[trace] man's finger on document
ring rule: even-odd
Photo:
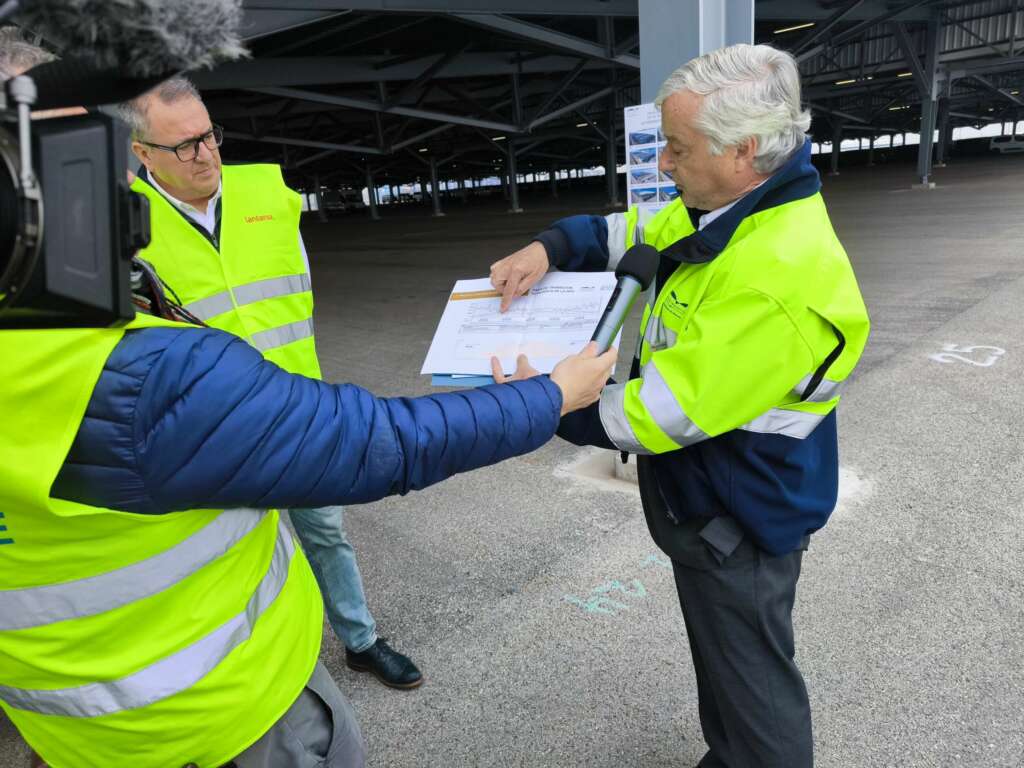
[[[594,358],[598,357],[597,351],[598,347],[596,341],[590,341],[579,353],[580,356],[586,358]]]
[[[519,287],[521,279],[521,275],[513,273],[506,282],[502,290],[502,296],[500,308],[500,312],[506,312],[514,299],[519,295]]]
[[[507,382],[507,378],[504,374],[499,359],[493,356],[491,358],[491,368],[493,377],[496,383],[503,384]]]

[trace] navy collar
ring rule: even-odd
[[[696,264],[710,262],[724,250],[742,221],[752,214],[814,195],[820,190],[820,176],[811,161],[811,142],[808,138],[802,147],[764,183],[741,198],[727,211],[713,221],[705,228],[680,239],[661,251],[661,255],[677,262]]]

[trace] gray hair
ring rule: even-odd
[[[148,134],[150,127],[148,123],[148,110],[152,99],[157,98],[164,104],[173,104],[185,98],[190,97],[202,102],[201,95],[192,82],[184,76],[175,76],[163,82],[144,94],[130,101],[118,105],[118,115],[130,126],[132,138],[136,140],[142,139]]]
[[[17,27],[2,27],[0,31],[0,78],[7,79],[17,76],[38,65],[54,60],[55,56],[43,49],[26,41]]]
[[[753,169],[760,173],[772,173],[784,164],[803,144],[811,122],[810,112],[801,108],[800,76],[796,61],[790,54],[767,45],[738,44],[710,52],[692,60],[672,73],[659,89],[655,102],[659,109],[668,97],[679,91],[687,91],[705,97],[696,122],[708,140],[713,154],[720,155],[726,147],[735,146],[750,138],[758,140]]]

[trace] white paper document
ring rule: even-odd
[[[421,371],[428,374],[491,375],[490,358],[497,355],[506,374],[514,372],[518,354],[527,355],[533,367],[542,373],[549,373],[560,360],[583,349],[589,341],[616,285],[614,272],[574,273],[552,272],[547,275],[524,296],[516,299],[506,313],[500,313],[500,293],[494,290],[488,278],[457,281],[444,311]]]

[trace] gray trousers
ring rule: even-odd
[[[675,537],[672,558],[676,584],[696,673],[700,722],[709,749],[698,768],[813,768],[813,748],[811,715],[805,683],[795,661],[792,612],[803,553],[801,549],[780,557],[770,556],[747,539],[732,518],[701,518],[681,521]]]
[[[263,736],[229,764],[241,768],[363,768],[365,764],[365,745],[352,707],[337,686],[327,669],[318,661],[310,680],[292,706]]]

